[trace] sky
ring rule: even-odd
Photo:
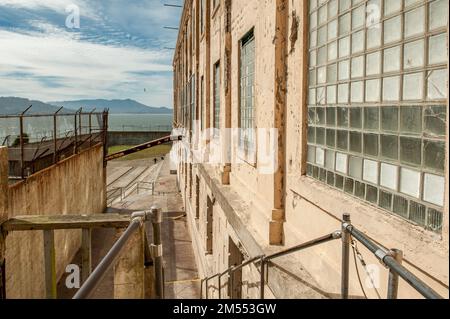
[[[133,99],[150,106],[161,106],[172,107],[172,60],[178,31],[163,28],[164,26],[178,27],[181,13],[181,8],[165,7],[164,3],[182,5],[183,0],[6,0],[0,0],[0,96],[15,96],[48,102],[84,99]]]

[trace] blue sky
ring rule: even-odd
[[[55,101],[96,98],[115,99],[131,98],[151,106],[165,106],[172,107],[172,64],[173,51],[169,49],[175,46],[177,31],[164,29],[164,26],[178,26],[181,13],[179,8],[164,7],[163,3],[182,4],[182,0],[6,0],[0,0],[0,96],[16,96],[45,101]],[[75,7],[79,9],[80,25],[73,24],[76,13]]]

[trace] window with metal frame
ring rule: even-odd
[[[448,78],[447,74],[448,54],[447,48],[448,0],[309,0],[309,57],[308,138],[307,175],[431,230],[441,232],[442,228],[445,187],[444,169],[446,156],[445,144],[446,132]]]
[[[255,97],[254,93],[255,79],[255,42],[254,33],[252,29],[246,36],[244,36],[240,42],[240,120],[239,146],[246,151],[250,150],[254,150],[255,144],[255,135],[254,131],[255,127],[254,117],[255,111],[254,99]]]
[[[218,136],[220,128],[220,61],[214,65],[214,119],[213,124],[214,130],[214,137]]]

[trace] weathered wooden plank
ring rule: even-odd
[[[45,281],[46,299],[57,299],[57,291],[56,268],[55,248],[54,241],[54,230],[43,230],[44,240],[44,259],[45,277]]]
[[[91,239],[92,229],[85,228],[83,229],[82,230],[82,244],[81,248],[82,266],[82,282],[84,283],[87,279],[91,273],[92,269],[92,250]]]
[[[16,231],[45,230],[72,229],[82,229],[105,228],[126,228],[130,221],[130,215],[110,214],[97,214],[95,215],[66,215],[44,216],[31,215],[29,216],[18,216],[8,220],[0,227],[6,232]]]

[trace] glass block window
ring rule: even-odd
[[[307,174],[327,184],[434,231],[441,232],[445,185],[444,170],[446,152],[445,147],[448,89],[447,66],[447,48],[448,0],[309,0],[309,65]]]
[[[240,133],[239,146],[245,150],[253,150],[255,142],[254,131],[254,102],[255,68],[255,41],[253,31],[252,31],[241,40],[240,57],[240,126],[241,130]]]
[[[217,62],[214,66],[214,99],[213,126],[215,133],[213,134],[217,135],[220,128],[220,62]]]

